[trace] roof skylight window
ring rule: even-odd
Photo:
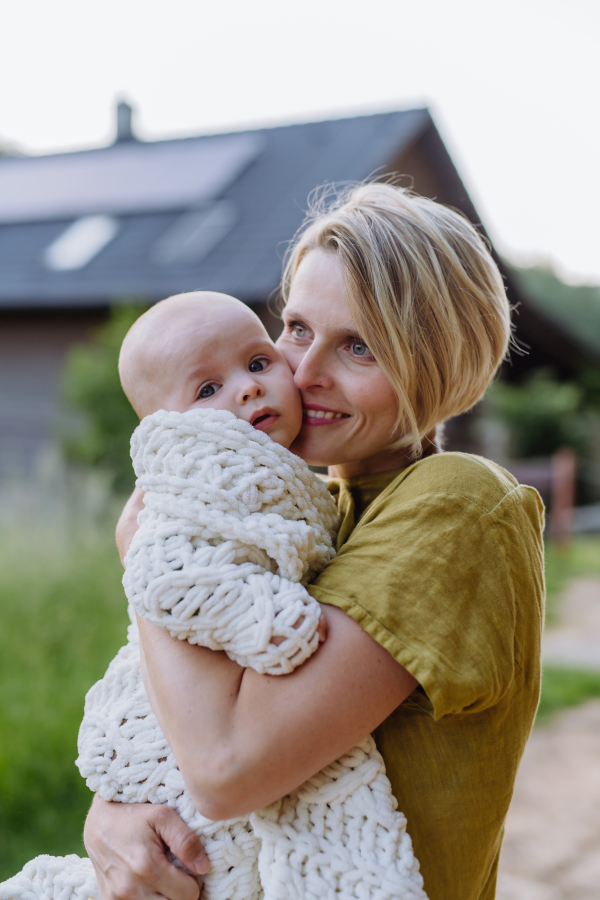
[[[166,233],[155,243],[154,256],[159,264],[196,264],[205,258],[233,227],[237,218],[236,208],[231,201],[221,200],[209,205],[203,209],[187,212],[180,216]]]
[[[56,271],[78,270],[86,266],[115,236],[119,228],[118,222],[114,217],[105,215],[92,215],[79,218],[68,227],[46,250],[44,256],[44,261],[49,268]]]

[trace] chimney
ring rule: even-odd
[[[116,109],[116,136],[115,143],[121,143],[131,141],[136,139],[133,133],[132,126],[132,122],[133,110],[132,106],[123,100],[118,102]]]

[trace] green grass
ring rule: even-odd
[[[600,576],[600,538],[588,536],[574,539],[568,547],[563,549],[558,548],[549,543],[546,547],[547,624],[553,625],[557,619],[559,598],[569,579],[576,577],[589,575]],[[542,723],[564,708],[580,704],[591,698],[600,697],[600,671],[595,671],[565,668],[557,666],[544,666],[541,698],[536,723]]]
[[[126,606],[121,585],[121,568],[113,543],[112,522],[81,527],[83,517],[70,514],[36,529],[29,521],[10,529],[0,529],[0,882],[16,872],[29,859],[41,853],[61,855],[72,852],[83,853],[82,827],[91,796],[74,765],[77,735],[86,691],[104,672],[111,658],[125,641]],[[538,721],[544,721],[556,711],[600,694],[600,674],[545,668]],[[576,540],[566,552],[550,547],[547,553],[547,578],[551,612],[567,579],[579,574],[600,574],[600,539]]]
[[[536,720],[536,724],[546,721],[554,714],[567,707],[578,705],[589,699],[600,697],[600,671],[580,670],[549,666],[544,666],[541,697]]]
[[[558,548],[549,542],[546,546],[546,579],[547,603],[546,620],[547,624],[553,624],[557,615],[557,604],[561,594],[570,578],[587,575],[595,575],[600,576],[600,537],[580,537],[573,540],[567,548]]]
[[[91,685],[101,677],[114,653],[125,642],[126,606],[121,584],[121,572],[110,525],[83,528],[58,526],[36,529],[21,527],[0,530],[0,881],[15,873],[30,858],[41,853],[61,855],[71,852],[83,853],[82,828],[91,795],[74,764],[78,729],[82,716],[84,696]]]

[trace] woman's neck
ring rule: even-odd
[[[421,456],[415,457],[409,448],[400,448],[396,450],[387,450],[366,459],[351,461],[338,464],[328,467],[328,474],[330,478],[338,478],[347,479],[358,476],[371,475],[405,468],[419,460],[441,452],[435,441],[435,430],[422,438],[423,450]]]

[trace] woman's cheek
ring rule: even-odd
[[[360,378],[354,386],[353,395],[355,408],[367,418],[377,418],[379,422],[386,421],[391,426],[395,422],[398,409],[398,401],[395,393],[389,381],[380,371],[375,371],[372,378]]]

